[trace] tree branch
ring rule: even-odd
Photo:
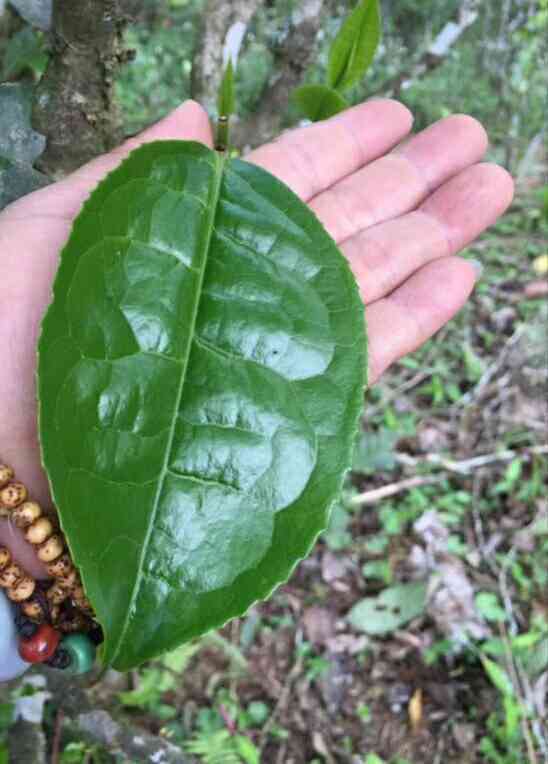
[[[302,83],[304,75],[316,52],[315,42],[324,17],[323,11],[327,5],[327,0],[303,0],[298,11],[293,14],[291,25],[284,40],[274,52],[273,76],[265,91],[261,104],[258,109],[248,120],[234,125],[232,131],[234,142],[239,147],[254,147],[270,139],[280,132],[287,109],[291,91]]]
[[[401,92],[423,76],[441,65],[455,44],[465,32],[479,18],[479,0],[463,0],[459,9],[456,20],[447,22],[429,47],[415,63],[411,69],[400,73],[382,86],[380,90],[383,96],[399,98]]]

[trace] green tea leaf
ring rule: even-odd
[[[348,107],[347,101],[336,91],[324,85],[304,85],[293,91],[292,98],[303,114],[306,118],[314,122],[327,119],[344,110]]]
[[[512,682],[506,671],[496,663],[482,654],[479,654],[486,673],[494,686],[505,696],[514,696],[514,690]]]
[[[234,738],[234,744],[237,752],[245,764],[260,764],[260,755],[259,751],[252,741],[247,737],[243,735],[236,735]]]
[[[226,67],[219,91],[218,100],[218,112],[219,116],[231,117],[235,110],[235,98],[234,71],[231,59],[229,59]]]
[[[392,632],[422,613],[425,607],[427,587],[423,582],[414,582],[395,586],[385,589],[376,597],[364,598],[353,607],[347,618],[354,627],[369,634],[380,635]]]
[[[356,7],[344,22],[331,47],[328,64],[327,78],[329,87],[338,90],[342,91],[355,85],[362,79],[373,60],[380,39],[381,25],[380,9],[378,0],[361,0]]]
[[[505,622],[507,615],[496,594],[491,592],[478,592],[475,597],[475,604],[478,611],[486,620],[494,622]]]
[[[239,615],[288,576],[324,527],[350,461],[361,407],[366,364],[363,305],[348,265],[313,213],[288,188],[260,168],[238,160],[229,160],[197,143],[169,141],[142,146],[100,184],[83,207],[64,250],[39,344],[40,431],[43,457],[63,528],[87,593],[105,630],[102,661],[123,671],[173,648]]]

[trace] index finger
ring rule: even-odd
[[[401,103],[388,99],[375,99],[349,109],[327,120],[286,132],[276,140],[253,151],[244,158],[248,161],[263,167],[284,182],[304,201],[308,201],[317,194],[394,148],[410,131],[413,119],[409,110]]]

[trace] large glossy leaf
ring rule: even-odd
[[[329,87],[342,91],[355,85],[362,79],[373,60],[380,38],[381,24],[379,0],[360,0],[355,8],[343,23],[340,30],[331,47],[329,56],[327,78]]]
[[[355,282],[341,254],[312,213],[282,184],[261,169],[238,160],[228,161],[198,143],[158,142],[139,149],[99,185],[80,213],[64,250],[39,345],[40,428],[43,457],[71,550],[106,636],[102,652],[104,662],[124,670],[225,622],[268,594],[287,577],[324,527],[351,457],[364,384],[365,352],[364,316]]]

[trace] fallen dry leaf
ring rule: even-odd
[[[308,639],[313,645],[323,646],[334,635],[335,627],[333,614],[328,610],[324,608],[313,606],[305,610],[303,617],[303,626]]]
[[[408,707],[408,716],[412,732],[416,734],[419,730],[422,724],[423,716],[423,696],[421,688],[417,688],[410,699]]]

